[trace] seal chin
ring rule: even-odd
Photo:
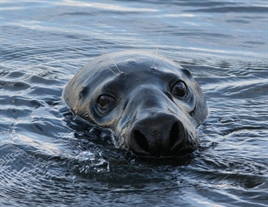
[[[139,121],[133,124],[133,126],[130,132],[128,148],[134,153],[140,156],[164,157],[177,156],[184,156],[188,154],[193,152],[197,148],[198,142],[198,138],[194,136],[197,133],[191,133],[191,131],[195,131],[195,129],[189,130],[176,116],[168,114],[160,114],[155,117],[150,117]]]

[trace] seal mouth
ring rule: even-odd
[[[137,156],[135,157],[135,161],[138,163],[143,163],[155,165],[159,166],[160,165],[168,165],[166,164],[173,166],[178,166],[187,165],[191,163],[191,161],[197,156],[193,153],[182,156],[163,156],[159,157],[147,156]]]

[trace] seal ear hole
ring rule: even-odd
[[[139,146],[141,148],[146,152],[149,152],[149,146],[148,142],[146,138],[139,130],[135,130],[134,133],[134,138],[136,142]]]
[[[85,86],[83,87],[82,88],[82,89],[79,94],[79,99],[81,99],[86,96],[86,95],[88,92],[89,88]]]
[[[183,81],[179,81],[175,83],[172,87],[171,91],[173,95],[180,98],[184,97],[187,93],[187,89],[186,85]]]
[[[192,78],[192,76],[191,72],[187,69],[183,68],[185,69],[182,69],[182,71],[188,78]]]

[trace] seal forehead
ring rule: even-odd
[[[105,55],[95,59],[84,68],[84,74],[79,75],[80,86],[84,86],[80,90],[80,95],[86,94],[85,92],[89,93],[88,87],[93,88],[92,94],[93,93],[104,91],[108,91],[110,92],[118,90],[125,93],[129,92],[140,85],[150,85],[159,88],[168,87],[167,85],[176,81],[180,80],[184,80],[188,78],[182,70],[182,68],[178,65],[172,61],[165,60],[161,57],[149,54],[139,54],[131,52],[132,53],[112,53],[109,58]],[[152,69],[152,65],[154,63],[157,65],[161,65],[161,68],[157,69]],[[89,98],[89,95],[86,97]],[[112,62],[111,57],[113,60]]]

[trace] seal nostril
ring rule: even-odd
[[[135,130],[134,133],[134,137],[137,143],[144,151],[149,152],[149,146],[146,138],[139,130]]]
[[[177,122],[175,122],[172,126],[170,133],[170,148],[172,148],[175,144],[177,140],[179,137],[178,138],[179,134],[179,123]]]

